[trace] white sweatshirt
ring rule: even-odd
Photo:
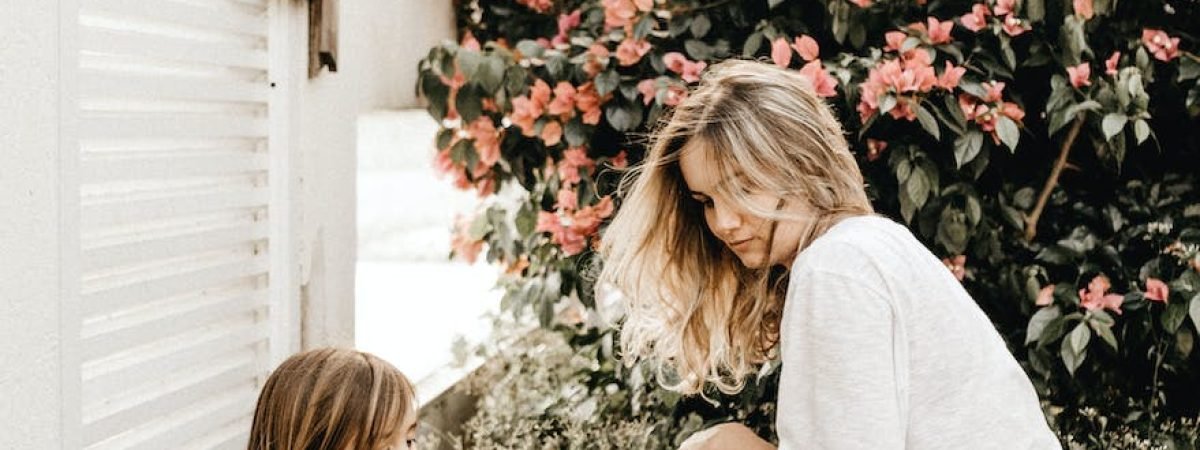
[[[860,216],[840,221],[797,256],[793,266],[781,327],[782,370],[778,398],[777,428],[781,450],[821,449],[1062,449],[1043,416],[1033,386],[990,321],[947,268],[903,226],[879,216]]]

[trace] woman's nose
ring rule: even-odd
[[[713,219],[712,224],[715,231],[722,235],[728,235],[732,232],[737,230],[742,224],[742,219],[740,213],[735,209],[726,204],[714,202],[713,211]]]

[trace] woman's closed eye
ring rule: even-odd
[[[703,206],[705,208],[710,208],[714,205],[712,199],[706,196],[700,195],[692,195],[692,199]]]

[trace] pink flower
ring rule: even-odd
[[[708,63],[702,62],[694,62],[687,59],[682,53],[676,52],[669,52],[663,56],[663,60],[668,70],[680,74],[683,80],[690,83],[699,81],[699,75],[706,67]]]
[[[605,28],[607,29],[624,27],[632,24],[638,13],[638,7],[632,0],[602,0],[601,3],[604,9],[605,17]]]
[[[1040,289],[1035,302],[1035,305],[1040,306],[1047,306],[1052,304],[1054,299],[1054,295],[1055,285],[1047,285]]]
[[[544,124],[541,134],[541,138],[544,142],[546,146],[554,146],[560,143],[563,131],[561,124],[559,122],[551,120]]]
[[[1178,45],[1180,41],[1179,37],[1172,38],[1165,31],[1147,28],[1142,32],[1142,41],[1149,51],[1154,54],[1155,58],[1164,62],[1168,62],[1178,57]]]
[[[535,102],[539,107],[544,107],[550,100],[552,91],[549,85],[544,81],[540,79],[537,79],[531,89],[530,97],[531,101]]]
[[[1121,52],[1117,51],[1112,54],[1105,62],[1106,70],[1106,74],[1111,76],[1115,76],[1118,72],[1118,64]]]
[[[819,57],[819,45],[813,38],[807,35],[802,35],[794,39],[793,47],[804,61],[813,61]]]
[[[1000,81],[993,81],[982,83],[987,95],[982,99],[986,102],[999,102],[1002,98],[1002,93],[1006,84]]]
[[[511,122],[516,126],[522,130],[522,134],[526,136],[533,136],[534,132],[534,123],[541,114],[541,108],[528,98],[529,97],[521,96],[513,99],[512,103],[513,111],[510,117]]]
[[[1008,35],[1014,37],[1024,33],[1030,29],[1029,25],[1024,21],[1011,15],[1004,16],[1002,28]]]
[[[945,61],[945,68],[942,74],[938,79],[937,85],[942,88],[948,90],[953,90],[959,83],[966,70],[964,67],[956,67],[949,61]]]
[[[651,44],[644,40],[636,40],[628,38],[620,43],[616,51],[616,56],[620,65],[625,66],[633,65],[640,61],[643,56],[651,49]]]
[[[565,81],[560,81],[554,89],[554,100],[548,104],[547,112],[551,115],[569,117],[574,114],[574,99],[576,92],[575,87]]]
[[[463,49],[475,51],[480,51],[481,49],[480,44],[470,31],[467,31],[461,39],[460,45]]]
[[[934,17],[927,17],[928,33],[930,38],[930,42],[935,45],[947,43],[952,40],[950,34],[954,24],[951,20],[941,21]]]
[[[902,45],[908,36],[907,34],[901,31],[889,31],[885,33],[885,39],[886,43],[885,50],[899,52],[902,47]]]
[[[965,278],[966,272],[965,264],[966,259],[965,255],[958,255],[951,258],[946,258],[942,260],[943,264],[948,268],[956,279],[961,282]]]
[[[1160,280],[1155,278],[1147,278],[1146,285],[1145,298],[1149,300],[1165,303],[1167,303],[1169,298],[1169,288],[1167,284]]]
[[[553,6],[553,0],[518,0],[518,4],[519,3],[539,13],[545,13],[549,11]]]
[[[589,47],[583,68],[589,78],[594,78],[607,64],[610,56],[610,52],[603,44],[595,43]]]
[[[1070,82],[1073,87],[1078,88],[1085,86],[1090,86],[1090,68],[1089,64],[1085,62],[1076,66],[1068,67],[1066,69],[1068,73]]]
[[[580,147],[574,147],[563,152],[563,158],[558,164],[558,172],[561,181],[566,184],[578,184],[581,180],[580,173],[580,169],[589,170],[595,167],[595,162],[588,157],[584,148]]]
[[[553,45],[563,45],[569,43],[569,32],[581,24],[581,19],[582,9],[578,9],[569,14],[560,14],[557,21],[558,33],[552,40]]]
[[[637,85],[637,90],[643,97],[644,104],[648,106],[655,100],[657,92],[657,81],[654,79],[647,79],[640,81]]]
[[[784,38],[781,37],[776,39],[772,42],[771,59],[778,67],[787,68],[790,64],[792,54],[792,50]]]
[[[1094,15],[1093,0],[1073,0],[1073,7],[1075,15],[1085,20],[1091,19]]]
[[[453,254],[458,258],[465,261],[469,264],[474,264],[485,243],[481,240],[474,240],[469,235],[470,221],[460,216],[456,218],[454,230],[451,239],[451,245]]]
[[[558,192],[556,196],[556,203],[555,207],[559,209],[574,210],[578,208],[578,193],[568,186],[563,186]]]
[[[866,8],[870,6],[873,2],[873,0],[850,0],[850,2],[861,8]]]
[[[1016,0],[997,0],[993,10],[996,16],[1001,16],[1015,12],[1015,6]]]
[[[479,161],[485,168],[489,168],[495,165],[500,159],[500,137],[491,118],[485,115],[479,117],[468,125],[467,130],[468,134],[474,139],[475,148],[479,156]]]
[[[983,4],[975,4],[972,8],[972,12],[964,15],[960,17],[960,22],[964,27],[973,32],[979,32],[987,26],[987,18],[989,14],[988,8]]]
[[[688,92],[685,87],[674,83],[669,83],[667,86],[666,91],[664,95],[663,104],[667,106],[675,106],[687,98]]]
[[[1089,310],[1104,309],[1109,309],[1119,314],[1123,313],[1120,308],[1123,302],[1123,296],[1119,294],[1108,294],[1107,292],[1111,285],[1107,277],[1099,274],[1090,281],[1087,288],[1079,290],[1080,303],[1081,307]]]
[[[1003,102],[1001,109],[1002,114],[1019,123],[1023,120],[1025,113],[1017,104],[1010,102]]]
[[[867,140],[867,147],[868,151],[867,156],[868,161],[874,162],[879,159],[879,158],[886,149],[888,145],[886,141],[869,138]]]
[[[611,166],[616,169],[623,169],[628,167],[628,163],[627,154],[625,150],[620,150],[617,155],[611,158],[610,163]]]
[[[594,125],[598,124],[602,113],[601,106],[603,100],[596,90],[593,82],[588,82],[578,87],[575,97],[575,106],[583,113],[581,121],[585,124]]]
[[[816,95],[827,98],[836,96],[836,80],[825,71],[820,60],[814,60],[805,64],[799,71],[800,75],[809,79],[813,86]]]

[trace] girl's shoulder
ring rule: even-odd
[[[916,256],[913,252],[923,248],[907,228],[886,217],[877,215],[866,215],[846,218],[837,223],[811,243],[808,247],[798,254],[792,268],[794,272],[805,270],[817,270],[860,274],[865,270],[878,270],[879,268],[902,264]]]

